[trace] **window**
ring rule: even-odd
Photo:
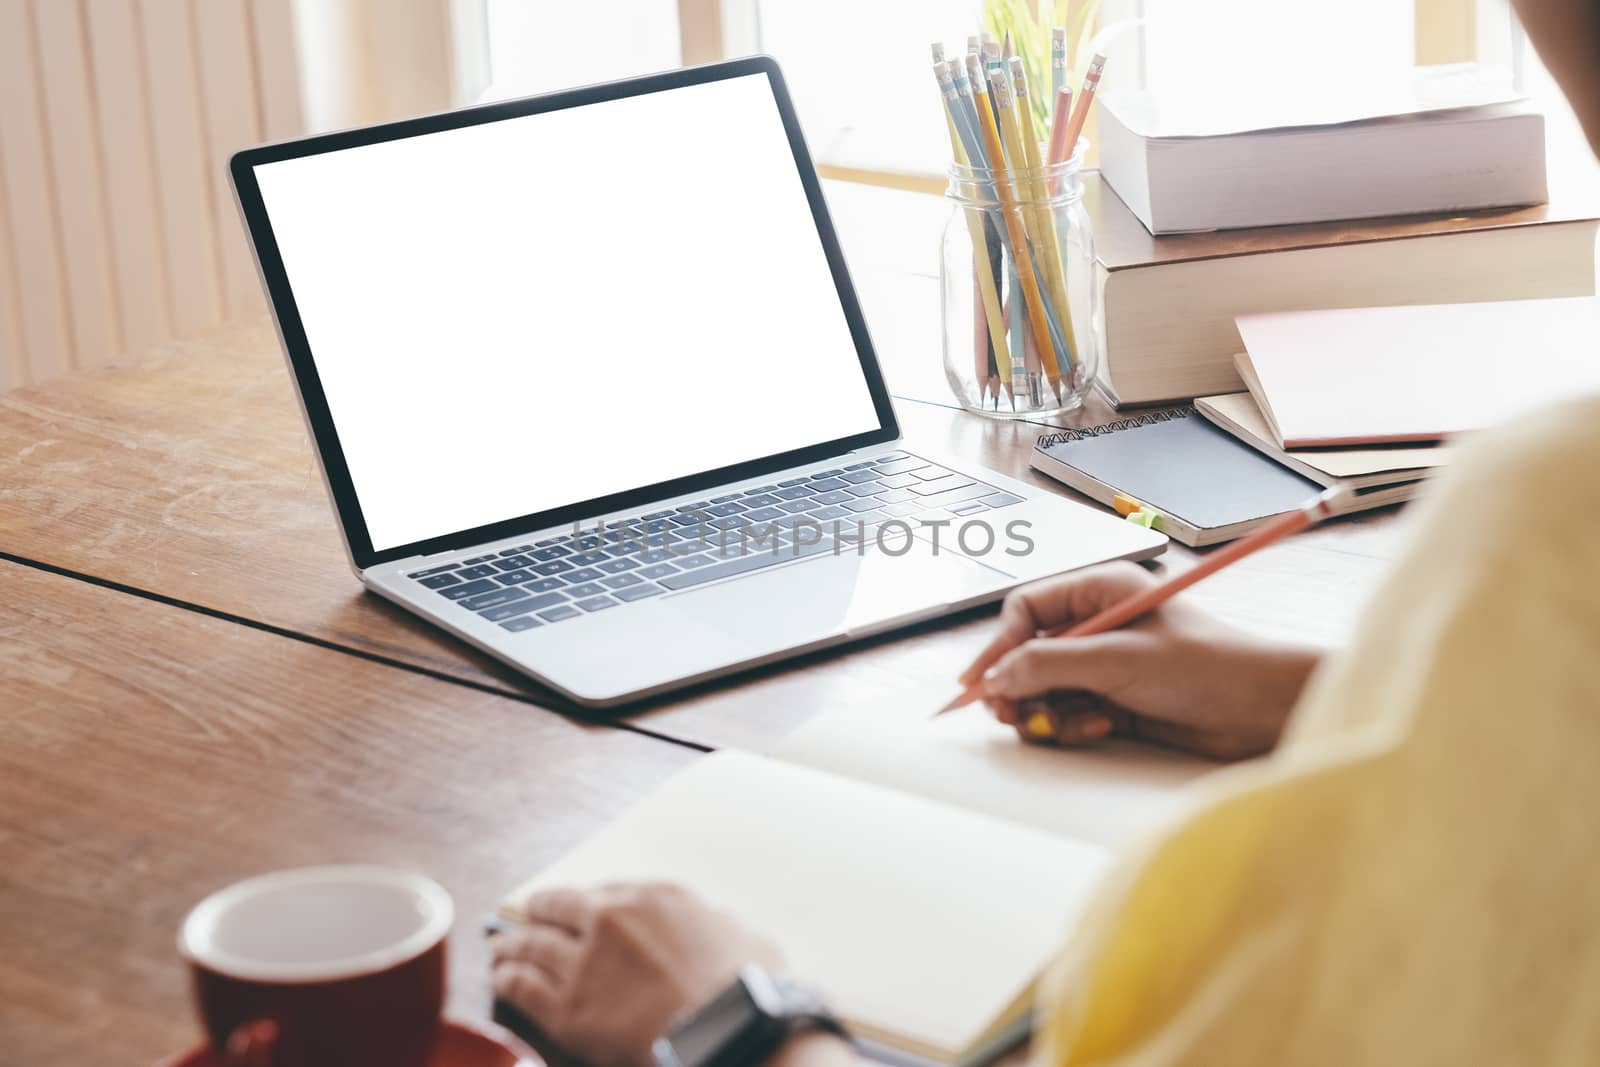
[[[596,5],[550,0],[482,0],[490,96],[501,97],[531,94],[674,68],[683,65],[678,0],[624,0],[608,5],[607,17],[595,18]]]
[[[485,99],[539,92],[759,51],[772,53],[783,66],[810,145],[824,175],[936,191],[949,157],[949,142],[931,75],[928,45],[937,39],[958,50],[993,9],[1094,11],[1097,29],[1091,47],[1111,55],[1102,91],[1109,95],[1132,86],[1171,96],[1200,81],[1219,91],[1282,93],[1286,86],[1348,85],[1366,78],[1403,76],[1414,65],[1474,60],[1496,78],[1514,79],[1551,112],[1553,129],[1566,125],[1569,114],[1528,49],[1504,0],[1336,0],[1291,4],[1276,0],[923,0],[615,0],[597,17],[595,6],[540,0],[454,0],[458,8],[472,11],[458,66],[479,71]],[[1074,64],[1080,73],[1089,56],[1078,54]]]
[[[810,144],[820,164],[843,170],[938,175],[949,165],[950,143],[931,69],[930,42],[943,41],[959,51],[969,34],[977,32],[982,16],[981,0],[755,0],[760,47],[782,63]]]

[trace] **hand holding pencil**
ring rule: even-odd
[[[1315,650],[1268,641],[1232,628],[1175,597],[1178,592],[1259,549],[1333,514],[1338,500],[1332,490],[1246,538],[1209,554],[1200,564],[1162,583],[1134,564],[1111,564],[1024,587],[1006,598],[1000,632],[958,678],[965,690],[944,712],[978,699],[1029,742],[1071,745],[1091,743],[1111,735],[1136,736],[1219,759],[1241,758],[1270,750],[1320,653]]]

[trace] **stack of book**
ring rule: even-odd
[[[1546,201],[1545,118],[1509,84],[1466,65],[1414,68],[1411,77],[1349,79],[1335,87],[1310,77],[1268,92],[1219,84],[1194,86],[1175,99],[1140,90],[1114,92],[1103,99],[1100,118],[1101,169],[1106,178],[1152,234],[1162,234],[1524,206]]]
[[[1548,204],[1527,208],[1235,230],[1154,237],[1105,181],[1086,181],[1085,205],[1093,224],[1096,243],[1095,282],[1104,319],[1105,359],[1099,386],[1118,405],[1148,405],[1244,389],[1232,358],[1243,346],[1234,319],[1240,314],[1297,309],[1457,303],[1592,295],[1595,291],[1595,243],[1600,224],[1600,197],[1565,198],[1558,192]]]
[[[1418,443],[1401,446],[1364,446],[1294,451],[1284,448],[1262,411],[1261,405],[1251,393],[1243,392],[1196,399],[1195,408],[1206,419],[1250,447],[1325,488],[1342,485],[1360,492],[1380,487],[1405,487],[1390,503],[1410,498],[1421,481],[1449,463],[1453,446],[1444,441]]]
[[[1101,183],[1085,197],[1096,231],[1106,348],[1101,388],[1119,405],[1146,405],[1242,389],[1231,358],[1241,347],[1234,316],[1275,310],[1473,302],[1592,295],[1595,291],[1595,243],[1600,196],[1567,193],[1547,180],[1545,117],[1495,67],[1468,63],[1374,73],[1335,82],[1311,75],[1263,89],[1247,79],[1222,77],[1176,91],[1117,85],[1101,97],[1098,141]]]
[[[1198,547],[1244,536],[1328,487],[1351,490],[1337,512],[1345,514],[1408,501],[1454,457],[1459,437],[1510,420],[1537,416],[1539,408],[1569,397],[1600,393],[1600,361],[1593,358],[1594,338],[1600,335],[1600,300],[1591,297],[1449,305],[1402,306],[1251,314],[1237,320],[1245,345],[1232,363],[1249,390],[1198,398],[1193,406],[1044,437],[1037,443],[1031,466],[1095,499],[1141,518],[1183,543]]]

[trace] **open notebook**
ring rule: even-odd
[[[698,760],[597,835],[505,898],[501,911],[515,920],[519,902],[540,888],[644,879],[682,883],[777,943],[794,974],[817,986],[854,1031],[867,1039],[942,1063],[982,1062],[1013,1039],[1029,1014],[1034,986],[1117,848],[1173,814],[1184,785],[1215,765],[1129,742],[1078,752],[1026,746],[977,706],[935,719],[833,713],[804,726],[768,755],[726,749]]]

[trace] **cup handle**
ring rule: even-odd
[[[276,1051],[279,1039],[279,1025],[271,1019],[261,1018],[241,1024],[229,1034],[226,1045],[224,1059],[226,1067],[288,1067],[279,1063]]]

